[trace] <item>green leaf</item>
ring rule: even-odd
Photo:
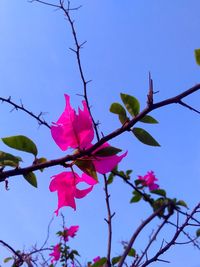
[[[193,52],[195,52],[195,56],[196,62],[199,66],[200,64],[200,49],[197,49]]]
[[[130,203],[135,203],[140,201],[142,197],[142,196],[139,192],[135,191],[133,191],[133,196],[130,201]]]
[[[157,124],[159,122],[151,116],[147,115],[143,117],[140,121],[140,122],[153,124]]]
[[[136,252],[135,249],[131,248],[128,254],[128,256],[135,257],[136,256]]]
[[[32,154],[36,157],[38,152],[35,144],[32,140],[27,137],[22,135],[17,135],[19,136],[13,136],[2,138],[3,143],[10,147],[21,151],[27,152]]]
[[[140,104],[138,100],[134,97],[127,94],[125,94],[121,93],[120,95],[123,102],[125,106],[128,111],[133,117],[137,115],[139,113],[140,109]]]
[[[126,111],[122,105],[118,103],[113,103],[110,108],[110,112],[115,113],[113,114],[118,114],[120,122],[123,124],[128,120],[128,118],[126,114]]]
[[[104,157],[116,155],[118,153],[122,151],[122,150],[115,147],[109,146],[107,147],[105,147],[101,149],[94,153],[96,154],[93,155],[100,157]]]
[[[13,259],[12,257],[8,257],[4,259],[4,263],[6,263],[10,261],[10,260],[14,260]]]
[[[160,146],[159,144],[148,132],[141,128],[136,128],[136,127],[132,129],[133,134],[134,134],[139,141],[147,145],[154,146]]]
[[[78,159],[77,161],[76,159],[75,165],[84,172],[95,179],[96,180],[98,181],[97,175],[94,165],[91,160],[85,159]]]
[[[113,257],[112,260],[112,264],[114,265],[120,261],[121,257],[122,256],[116,256],[118,257]]]
[[[5,152],[1,151],[0,152],[0,166],[4,166],[19,167],[19,162],[23,160],[21,158]]]
[[[23,176],[27,182],[31,184],[33,186],[37,188],[37,179],[34,173],[32,172],[27,173],[29,174],[24,174]]]
[[[162,189],[158,189],[154,190],[151,190],[151,193],[156,194],[161,196],[166,197],[166,191]]]
[[[43,157],[39,158],[35,158],[34,162],[32,163],[35,165],[47,162],[47,159]],[[44,168],[40,169],[39,169],[42,173],[44,170]]]
[[[200,237],[200,227],[198,230],[197,228],[196,235],[198,237]]]
[[[188,208],[187,204],[184,202],[186,201],[180,200],[176,202],[176,205],[183,206],[183,207]]]
[[[104,257],[102,258],[98,261],[94,263],[91,267],[101,267],[107,262],[107,258]]]
[[[114,174],[112,173],[110,173],[107,180],[107,184],[109,185],[113,182],[114,178]]]

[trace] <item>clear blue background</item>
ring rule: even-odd
[[[199,27],[200,23],[200,4],[198,0],[155,1],[104,1],[77,1],[73,0],[72,6],[84,5],[81,9],[73,13],[80,42],[88,40],[82,52],[82,61],[87,80],[93,79],[88,86],[88,93],[95,120],[100,120],[100,129],[105,135],[120,126],[116,117],[109,112],[110,103],[120,101],[119,92],[135,95],[140,101],[141,107],[145,107],[148,88],[148,72],[151,72],[154,82],[154,90],[160,92],[154,96],[156,102],[177,94],[191,87],[199,82],[200,70],[194,60],[194,49],[200,47]],[[64,93],[70,94],[73,106],[79,106],[82,98],[76,95],[83,93],[75,55],[67,48],[75,46],[70,29],[62,13],[52,8],[35,3],[29,3],[25,0],[17,1],[0,0],[0,85],[2,98],[12,96],[13,100],[19,104],[22,99],[23,105],[35,113],[47,112],[44,117],[49,123],[57,120],[64,108]],[[120,165],[121,169],[133,169],[133,180],[139,174],[143,175],[149,170],[154,170],[161,186],[167,190],[169,196],[185,200],[191,208],[199,201],[200,173],[200,152],[199,133],[200,116],[175,104],[156,111],[151,114],[159,121],[159,125],[142,125],[161,143],[161,148],[151,148],[140,143],[127,132],[109,143],[128,151],[128,155]],[[32,188],[22,177],[13,177],[9,179],[9,191],[5,191],[5,185],[1,183],[0,211],[1,215],[0,239],[5,241],[17,249],[28,249],[36,244],[40,246],[46,238],[48,224],[57,205],[57,195],[48,191],[50,177],[62,171],[61,167],[47,169],[44,173],[37,172],[39,189]],[[92,193],[82,200],[77,200],[77,211],[67,208],[63,208],[67,226],[80,224],[80,231],[70,245],[78,248],[84,263],[98,255],[106,256],[107,226],[104,220],[106,216],[106,208],[103,189],[103,178],[99,176],[100,184],[95,187]],[[152,211],[144,204],[128,205],[132,191],[118,179],[110,187],[112,212],[116,212],[113,222],[113,257],[121,253],[121,240],[128,240],[135,229]],[[49,129],[43,126],[39,127],[34,119],[19,111],[10,112],[12,107],[3,103],[0,107],[1,137],[22,134],[32,138],[39,147],[39,155],[52,159],[65,155],[52,140]],[[200,267],[199,251],[190,245],[174,247],[161,258],[172,262],[167,266],[186,267]],[[152,231],[159,222],[150,226],[134,246],[138,252],[143,249]],[[62,222],[60,218],[55,218],[51,228],[51,235],[49,245],[56,244],[55,232],[59,230]],[[199,109],[199,92],[188,98],[186,102]],[[24,158],[24,167],[32,163],[32,157],[24,153],[14,152]],[[8,251],[0,247],[1,258],[9,255]],[[15,152],[1,144],[1,150]],[[167,238],[171,232],[170,228],[162,234]],[[159,267],[166,265],[162,262],[152,264]],[[158,242],[158,248],[162,240],[162,236]]]

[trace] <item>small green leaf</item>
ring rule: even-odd
[[[3,143],[10,147],[21,151],[27,152],[32,154],[36,157],[38,152],[35,144],[32,140],[27,137],[22,135],[17,135],[19,136],[13,136],[2,138]]]
[[[120,95],[123,102],[125,106],[128,111],[133,117],[137,115],[138,115],[138,114],[140,110],[140,104],[138,100],[134,97],[130,95],[121,93]]]
[[[151,190],[151,193],[156,194],[161,196],[166,197],[166,191],[162,189],[158,189],[154,190]]]
[[[135,257],[136,256],[136,252],[135,249],[131,248],[128,254],[128,256]]]
[[[176,202],[176,205],[186,207],[184,208],[188,208],[187,204],[184,202],[186,201],[180,200]]]
[[[43,157],[39,158],[35,158],[34,162],[33,163],[34,165],[43,163],[47,162],[47,159]],[[42,173],[44,170],[44,168],[40,169],[39,169]]]
[[[112,173],[110,173],[107,180],[107,184],[109,185],[113,182],[114,178],[114,174]]]
[[[29,174],[24,174],[23,176],[27,182],[31,184],[33,186],[37,188],[37,179],[34,173],[32,172],[27,173]]]
[[[148,132],[141,128],[136,128],[136,127],[132,129],[133,134],[134,134],[139,141],[147,145],[154,146],[160,146],[159,144]]]
[[[193,52],[195,52],[195,56],[196,62],[199,66],[200,64],[200,49],[197,49]]]
[[[118,257],[113,257],[112,260],[112,264],[114,265],[120,261],[121,257],[122,256],[116,256]]]
[[[0,152],[0,166],[6,166],[17,167],[19,166],[19,162],[23,160],[21,158],[5,152],[1,151]]]
[[[113,103],[110,108],[110,112],[115,113],[113,114],[118,114],[120,122],[123,124],[128,120],[128,118],[126,114],[126,111],[122,105],[118,103]]]
[[[156,124],[159,122],[151,116],[147,115],[143,117],[140,121],[140,122],[152,124]]]
[[[101,267],[107,262],[107,258],[104,257],[102,258],[98,261],[94,263],[91,267]]]
[[[130,201],[130,203],[135,203],[140,201],[142,197],[142,196],[139,192],[135,191],[133,191],[133,196]]]
[[[96,154],[93,155],[100,157],[104,157],[116,155],[118,153],[122,151],[122,150],[115,147],[109,146],[107,147],[105,147],[101,149],[94,153]]]
[[[78,159],[77,161],[76,159],[75,165],[84,172],[95,179],[96,180],[98,181],[97,175],[94,165],[91,160],[85,159]]]
[[[10,260],[14,260],[13,259],[12,257],[8,257],[4,259],[4,263],[6,263],[10,261]]]
[[[197,228],[196,235],[198,237],[200,237],[200,227],[198,230]]]

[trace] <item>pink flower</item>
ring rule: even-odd
[[[64,151],[68,149],[69,147],[74,148],[86,149],[91,143],[94,137],[94,133],[91,116],[90,115],[86,103],[86,101],[82,101],[83,106],[83,110],[78,109],[78,114],[76,114],[76,111],[71,107],[70,102],[70,97],[65,94],[66,106],[64,111],[56,123],[51,126],[51,133],[54,140],[59,147]]]
[[[57,245],[53,247],[53,252],[48,255],[54,258],[51,259],[51,261],[52,265],[54,261],[58,261],[60,258],[60,244],[57,244]]]
[[[76,233],[79,229],[79,226],[72,226],[69,228],[65,228],[64,231],[65,229],[64,241],[68,241],[70,236],[71,237],[73,237],[71,238],[75,237]]]
[[[93,259],[94,263],[98,262],[101,258],[99,257],[101,256],[98,256]]]
[[[118,164],[127,154],[127,152],[126,152],[120,156],[115,155],[109,156],[98,156],[94,155],[96,152],[106,147],[107,147],[111,146],[107,143],[104,143],[103,145],[98,148],[93,152],[92,153],[92,158],[91,158],[97,172],[101,174],[104,174],[111,171],[114,167],[118,165]]]
[[[153,171],[149,171],[145,176],[138,176],[138,179],[141,180],[143,185],[149,187],[150,192],[152,190],[154,190],[159,189],[159,185],[154,182],[158,180],[155,176],[155,175]]]
[[[85,174],[84,173],[81,177],[77,174],[73,172],[63,172],[61,173],[56,175],[52,177],[52,179],[49,188],[51,192],[57,191],[58,197],[58,207],[55,212],[58,216],[58,212],[61,207],[65,206],[69,206],[75,209],[76,211],[76,207],[75,198],[83,198],[92,190],[93,186],[98,182],[91,177]],[[78,183],[83,182],[84,182],[91,186],[89,188],[81,190],[76,187]]]

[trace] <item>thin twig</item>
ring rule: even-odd
[[[125,250],[124,251],[123,255],[121,257],[119,262],[118,267],[122,267],[127,256],[134,243],[136,239],[140,233],[144,228],[147,224],[148,224],[156,217],[157,217],[160,212],[168,206],[168,204],[166,204],[162,206],[158,209],[152,214],[144,221],[141,224],[136,230],[132,236]]]
[[[188,224],[189,221],[197,211],[200,207],[200,203],[198,203],[196,207],[193,210],[187,218],[186,216],[185,222],[178,228],[170,242],[169,242],[161,249],[150,259],[145,262],[142,266],[142,267],[146,267],[147,266],[153,262],[158,261],[160,255],[161,255],[167,251],[171,246],[175,244],[176,239],[177,239],[184,229]]]
[[[43,125],[49,128],[51,128],[50,126],[45,120],[41,119],[41,116],[44,114],[41,112],[40,111],[39,115],[35,115],[35,114],[24,107],[22,103],[20,104],[22,105],[19,105],[15,103],[11,100],[11,97],[7,98],[0,97],[0,102],[1,100],[3,104],[5,102],[13,106],[13,110],[21,110],[29,115],[38,121],[39,125]]]

